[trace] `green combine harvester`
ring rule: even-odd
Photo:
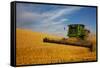
[[[92,50],[92,43],[90,42],[86,39],[88,36],[90,32],[90,31],[85,28],[85,25],[81,24],[72,24],[68,25],[68,35],[67,35],[69,38],[63,38],[59,40],[57,39],[58,40],[47,38],[46,36],[43,40],[43,42],[50,43],[60,44],[69,45],[77,46],[86,47],[90,49],[91,52]],[[78,40],[74,42],[69,41],[70,38],[76,38]]]
[[[70,24],[72,25],[67,25],[69,26],[68,33],[68,37],[76,37],[82,39],[83,39],[89,35],[90,31],[86,29],[85,30],[85,25],[81,24]]]

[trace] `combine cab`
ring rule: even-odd
[[[74,37],[83,38],[85,35],[84,28],[86,27],[82,24],[72,24],[67,26],[69,26],[68,33],[69,38],[70,37]]]
[[[71,37],[76,37],[82,39],[83,39],[89,35],[90,31],[86,29],[85,30],[85,25],[81,24],[72,24],[67,26],[69,26],[68,32],[68,36]]]

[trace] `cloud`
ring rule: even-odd
[[[60,17],[65,14],[68,15],[82,8],[78,7],[70,7],[68,8],[60,9],[53,12],[51,12],[55,15],[53,15],[49,18],[47,19],[49,20],[53,20],[59,17]]]
[[[17,6],[17,28],[32,29],[30,30],[44,32],[55,34],[59,34],[63,36],[64,34],[65,36],[65,32],[63,28],[66,26],[65,21],[66,23],[70,20],[68,18],[64,18],[64,15],[68,16],[69,15],[75,12],[76,11],[77,11],[81,9],[81,7],[65,6],[67,7],[63,6],[65,7],[55,8],[55,6],[52,6],[52,8],[54,7],[55,9],[50,9],[48,10],[50,11],[46,10],[47,8],[44,8],[44,5],[43,7],[39,6],[38,6],[36,10],[36,6],[30,5],[26,7],[24,6],[26,5],[19,5],[21,6]],[[41,12],[39,9],[40,7],[41,11],[43,9],[45,9],[45,11]],[[47,7],[49,8],[49,6]]]

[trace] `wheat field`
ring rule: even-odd
[[[33,32],[29,30],[21,29],[17,28],[16,31],[16,65],[22,65],[37,64],[43,64],[58,63],[73,62],[88,61],[95,61],[96,59],[96,51],[91,52],[90,53],[89,48],[81,47],[66,45],[60,44],[49,43],[45,43],[43,42],[43,38],[48,37],[57,39],[61,39],[61,37],[51,35],[44,33],[37,32]],[[92,40],[90,40],[94,45],[95,47],[96,42],[95,42],[96,40],[93,36]]]

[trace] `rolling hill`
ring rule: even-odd
[[[16,31],[16,64],[19,65],[37,64],[43,64],[58,63],[73,62],[88,61],[95,61],[96,59],[96,53],[95,51],[91,52],[90,52],[88,48],[82,47],[73,46],[60,44],[49,43],[45,43],[43,42],[43,38],[48,37],[56,39],[60,39],[63,37],[54,36],[49,34],[37,32],[34,32],[29,30],[21,29],[17,28]],[[95,40],[94,36],[91,41],[94,42]]]

